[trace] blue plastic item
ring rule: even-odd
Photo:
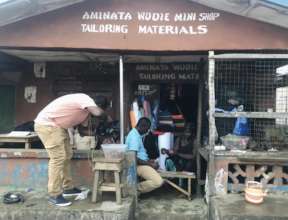
[[[240,136],[244,136],[248,135],[249,131],[248,119],[245,117],[238,117],[235,124],[233,131],[233,134]]]

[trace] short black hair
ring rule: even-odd
[[[107,108],[109,104],[107,98],[104,96],[100,95],[95,97],[95,102],[97,106],[104,110],[107,109]]]
[[[151,123],[150,119],[146,117],[143,117],[139,119],[136,125],[136,127],[141,129],[145,128],[149,128],[151,127]]]

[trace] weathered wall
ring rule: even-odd
[[[110,66],[101,70],[91,67],[90,63],[47,63],[46,70],[46,78],[36,78],[33,72],[33,65],[27,63],[19,67],[11,72],[8,71],[9,74],[18,74],[17,79],[12,80],[4,77],[5,73],[7,76],[7,70],[0,71],[1,84],[10,84],[14,85],[16,89],[15,106],[15,126],[28,121],[34,120],[40,110],[44,107],[51,101],[57,97],[64,94],[76,92],[84,92],[94,97],[98,95],[105,95],[112,103],[112,107],[108,108],[109,114],[116,120],[119,116],[118,80],[118,70]],[[37,88],[36,103],[29,103],[24,97],[24,91],[26,86],[36,86]],[[103,73],[106,69],[107,73]]]
[[[14,150],[0,149],[0,187],[7,187],[25,189],[40,189],[44,190],[47,188],[48,176],[48,156],[45,150],[22,150],[24,149]],[[71,168],[74,184],[77,186],[84,186],[92,188],[94,176],[93,169],[93,164],[91,161],[91,156],[89,151],[78,151],[74,153],[71,164]],[[137,178],[135,157],[133,152],[129,152],[126,154],[125,167],[122,173],[122,180],[126,185],[125,189],[127,194],[135,196],[137,192],[136,189]]]

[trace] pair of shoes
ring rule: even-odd
[[[81,194],[83,192],[81,190],[75,187],[74,188],[65,190],[63,192],[63,196],[66,197],[73,196],[77,196]]]
[[[60,195],[59,195],[55,197],[50,196],[48,200],[49,202],[50,203],[54,205],[64,207],[64,206],[68,206],[72,204],[72,202],[65,199],[62,195],[61,193]]]

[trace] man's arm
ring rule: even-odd
[[[74,132],[75,132],[74,128],[69,128],[68,129],[67,128],[69,137],[70,141],[70,145],[74,145]]]
[[[138,158],[137,159],[137,165],[143,165],[150,166],[155,169],[158,169],[159,167],[157,163],[154,162],[156,161],[152,160],[145,161]]]
[[[96,106],[89,106],[91,107],[87,107],[87,109],[91,114],[95,116],[99,116],[103,114],[104,114],[103,108],[102,110],[100,107]]]

